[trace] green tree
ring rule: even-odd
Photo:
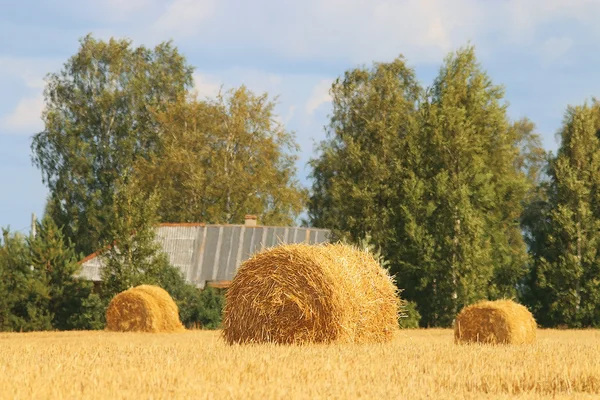
[[[561,145],[556,156],[551,159],[549,170],[550,181],[542,186],[544,196],[529,206],[524,223],[533,259],[527,283],[527,290],[524,297],[530,304],[539,322],[547,326],[565,325],[575,327],[600,325],[600,261],[598,232],[600,228],[600,104],[596,103],[568,108],[560,134]]]
[[[45,284],[48,296],[47,310],[52,317],[52,327],[59,330],[80,329],[97,329],[102,327],[104,311],[98,301],[98,296],[92,293],[92,283],[75,276],[81,267],[77,262],[81,257],[76,254],[72,243],[65,239],[61,231],[47,214],[40,222],[36,222],[36,235],[26,240],[34,275]]]
[[[0,331],[34,331],[51,329],[53,316],[48,307],[50,296],[47,283],[43,277],[36,273],[31,261],[26,239],[23,235],[11,234],[9,230],[3,228],[3,240],[0,249]]]
[[[64,233],[76,246],[76,251],[88,254],[98,249],[108,241],[110,236],[106,227],[111,225],[113,196],[119,177],[130,172],[136,160],[149,157],[156,149],[160,141],[153,113],[165,109],[167,105],[185,95],[192,82],[192,69],[170,42],[160,44],[153,49],[133,47],[130,40],[110,40],[106,43],[89,35],[81,39],[79,51],[67,61],[60,72],[48,75],[45,93],[44,130],[34,136],[32,144],[33,161],[42,171],[44,181],[50,189],[50,203],[48,210],[58,226],[63,226]]]
[[[517,285],[526,272],[527,258],[526,247],[520,232],[520,218],[523,204],[539,172],[539,139],[533,132],[533,125],[526,120],[511,123],[506,114],[502,88],[493,84],[477,62],[473,47],[467,47],[448,56],[432,86],[426,91],[421,90],[412,70],[406,67],[402,58],[388,64],[376,64],[372,70],[358,69],[349,71],[332,86],[333,111],[327,140],[320,145],[318,158],[311,160],[313,185],[309,206],[310,223],[316,226],[333,228],[338,236],[347,237],[356,243],[369,236],[387,259],[405,298],[416,303],[422,324],[428,326],[449,326],[460,307],[479,299],[515,296]]]
[[[114,195],[112,214],[116,216],[110,228],[110,236],[114,242],[101,255],[104,265],[101,273],[102,281],[103,296],[108,300],[118,293],[141,284],[156,284],[163,270],[170,267],[166,256],[161,250],[160,246],[155,240],[156,235],[158,196],[154,193],[148,196],[140,191],[134,182],[127,177],[124,177],[119,189]]]
[[[104,266],[102,270],[102,288],[103,304],[107,305],[111,298],[121,291],[143,284],[158,285],[167,291],[178,305],[182,322],[188,327],[193,327],[199,324],[206,328],[217,328],[220,324],[224,296],[212,290],[201,291],[186,282],[180,270],[170,264],[168,258],[156,240],[157,212],[160,200],[156,192],[148,196],[139,188],[139,182],[125,177],[119,191],[115,193],[113,213],[119,216],[112,227],[111,232],[114,243],[102,255]]]
[[[371,69],[359,68],[348,71],[334,82],[331,89],[333,111],[327,133],[327,139],[318,146],[318,156],[310,161],[312,183],[312,190],[308,206],[309,223],[314,226],[333,229],[335,235],[357,243],[368,236],[376,246],[381,248],[384,257],[394,264],[398,249],[402,245],[396,234],[398,227],[397,213],[404,203],[403,194],[399,184],[411,174],[410,163],[418,162],[414,159],[418,151],[414,137],[418,130],[417,104],[421,90],[413,70],[407,67],[403,58],[399,57],[391,63],[376,63]]]
[[[422,169],[423,177],[429,184],[425,202],[433,205],[424,223],[429,234],[424,253],[431,255],[422,269],[421,292],[417,300],[427,325],[448,325],[463,306],[482,298],[493,298],[516,295],[516,285],[526,272],[526,249],[519,227],[522,204],[531,185],[523,171],[521,147],[526,132],[509,122],[503,100],[503,88],[494,84],[476,60],[474,48],[466,47],[448,56],[423,105],[423,145],[426,167]],[[434,242],[435,252],[430,251]]]
[[[161,220],[176,222],[240,223],[248,213],[256,214],[264,224],[290,225],[303,209],[306,195],[296,179],[295,154],[298,148],[293,135],[275,120],[273,109],[275,105],[265,94],[257,96],[243,86],[218,96],[216,100],[199,101],[192,99],[172,104],[163,112],[158,113],[159,128],[164,138],[159,152],[148,159],[142,159],[137,165],[137,178],[149,192],[157,188],[161,201],[158,210]]]

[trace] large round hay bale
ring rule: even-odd
[[[154,297],[150,294],[132,288],[116,295],[111,301],[106,312],[106,328],[111,331],[120,331],[125,332],[130,331],[153,332],[160,332],[162,313]]]
[[[473,342],[495,344],[525,344],[535,342],[537,326],[534,318],[527,308],[510,300],[499,300],[497,301],[484,301],[465,307],[458,315],[455,321],[454,331],[455,341],[459,343],[469,343]]]
[[[160,287],[147,285],[141,285],[117,294],[111,301],[107,309],[106,316],[108,330],[117,331],[165,332],[170,332],[179,331],[184,329],[179,319],[178,310],[170,295]]]
[[[178,307],[168,292],[161,287],[150,285],[141,285],[134,288],[135,290],[142,291],[151,295],[154,297],[161,312],[161,320],[159,329],[163,332],[173,332],[185,330],[180,320]]]
[[[242,264],[227,291],[223,322],[223,335],[227,343],[259,343],[268,342],[284,344],[321,343],[337,342],[354,343],[381,342],[390,340],[397,329],[400,301],[397,288],[389,275],[370,254],[343,244],[313,246],[302,244],[280,246],[260,252]]]

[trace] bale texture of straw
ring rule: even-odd
[[[260,252],[242,264],[227,291],[223,322],[223,337],[227,343],[261,343],[268,342],[282,344],[326,343],[332,342],[353,343],[383,342],[391,339],[398,326],[398,315],[401,304],[396,286],[389,275],[370,254],[350,246],[339,244],[318,245],[293,244],[283,245]]]
[[[184,329],[179,319],[177,307],[167,292],[156,286],[143,285],[126,290],[116,295],[111,301],[107,309],[106,314],[107,329],[113,331],[169,332],[179,331]]]
[[[160,331],[165,332],[176,332],[186,330],[180,320],[178,307],[168,292],[159,286],[147,285],[142,285],[135,287],[136,290],[144,292],[153,296],[161,312]]]
[[[537,326],[534,318],[527,308],[511,300],[499,300],[497,301],[484,301],[465,307],[458,315],[455,321],[454,334],[456,343],[468,343],[509,344],[527,344],[535,342]]]

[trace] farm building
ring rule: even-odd
[[[228,287],[241,263],[257,251],[283,243],[304,243],[315,244],[328,242],[330,234],[330,230],[313,228],[261,226],[256,224],[256,217],[247,215],[245,225],[208,225],[200,223],[162,223],[157,230],[156,240],[167,255],[172,265],[179,268],[188,282],[203,290],[206,285],[216,287]],[[100,283],[103,260],[98,251],[81,260],[82,268],[78,276]]]

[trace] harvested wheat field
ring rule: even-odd
[[[0,333],[0,398],[34,399],[172,399],[176,398],[221,399],[310,399],[399,398],[422,399],[461,399],[554,398],[591,399],[600,397],[600,331],[563,331],[539,330],[536,344],[496,346],[481,344],[454,345],[453,330],[407,330],[398,332],[391,342],[375,344],[343,344],[291,346],[272,345],[227,345],[218,332],[194,331],[166,334],[100,332]]]

